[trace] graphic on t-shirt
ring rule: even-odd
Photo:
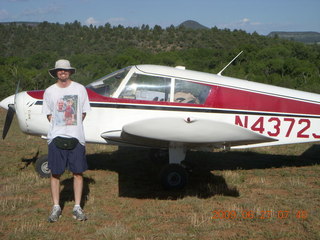
[[[56,109],[54,118],[55,120],[55,125],[60,126],[77,125],[77,104],[78,96],[76,95],[65,95],[64,97],[59,99],[56,104]]]

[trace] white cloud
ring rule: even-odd
[[[241,22],[245,24],[250,22],[250,19],[246,18],[245,18],[240,21]]]
[[[261,23],[259,22],[253,22],[248,18],[244,18],[238,22],[234,23],[236,24],[238,23],[239,25],[246,26],[254,26],[261,25]]]
[[[93,17],[89,17],[85,22],[86,25],[95,25],[99,24],[99,21],[95,20]]]

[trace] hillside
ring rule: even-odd
[[[224,72],[225,75],[285,87],[320,93],[319,73],[320,69],[320,45],[310,45],[284,40],[278,37],[272,38],[260,35],[256,33],[250,34],[245,31],[213,28],[189,29],[185,27],[176,27],[172,25],[165,29],[157,25],[152,28],[146,24],[141,27],[129,27],[105,25],[97,27],[93,26],[83,26],[77,20],[73,23],[57,24],[45,22],[32,26],[24,24],[0,24],[0,35],[5,37],[0,39],[0,86],[1,90],[0,99],[15,92],[16,84],[20,80],[21,89],[43,89],[53,82],[47,72],[58,58],[68,58],[77,69],[76,79],[83,84],[87,84],[109,73],[130,65],[141,64],[154,64],[170,66],[184,65],[188,69],[206,72],[217,73],[235,56],[243,49],[244,53]],[[192,27],[200,27],[197,23]]]
[[[192,20],[188,20],[184,22],[179,25],[180,28],[182,26],[188,29],[198,30],[199,29],[208,29],[208,27],[204,26],[197,22]]]
[[[301,42],[309,44],[313,44],[315,43],[320,44],[320,33],[316,32],[280,32],[274,31],[267,35],[270,37],[276,37],[276,36],[282,39],[291,40],[299,42]]]
[[[41,22],[31,22],[23,21],[20,21],[16,22],[0,22],[0,24],[5,25],[11,25],[13,24],[19,26],[23,25],[28,26],[34,27],[38,26]]]

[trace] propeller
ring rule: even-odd
[[[16,111],[16,97],[18,93],[19,89],[20,82],[19,80],[16,88],[14,100],[14,104],[8,104],[8,109],[7,113],[3,130],[2,138],[5,139],[6,136],[9,130]]]
[[[14,104],[9,104],[4,126],[3,131],[2,137],[4,140],[8,132],[12,122],[13,118],[15,114]]]

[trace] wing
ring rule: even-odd
[[[122,130],[105,132],[100,135],[108,141],[127,143],[135,145],[155,147],[168,147],[170,142],[178,142],[190,147],[194,147],[204,145],[222,146],[223,145],[234,146],[252,144],[276,141],[278,140],[254,132],[239,126],[219,121],[215,121],[206,119],[185,119],[175,117],[177,118],[156,118],[137,121],[124,125]]]

